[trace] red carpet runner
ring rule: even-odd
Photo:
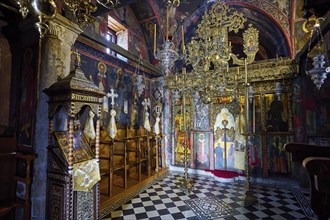
[[[235,171],[221,170],[205,170],[205,172],[210,172],[215,176],[221,178],[232,178],[240,176],[245,176],[245,174],[242,174]]]

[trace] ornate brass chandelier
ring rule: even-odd
[[[234,91],[238,91],[238,76],[241,82],[244,80],[246,121],[250,113],[248,108],[249,100],[252,101],[254,93],[252,87],[248,82],[248,76],[247,65],[252,63],[259,48],[259,31],[251,25],[243,33],[243,52],[247,58],[241,59],[236,55],[232,53],[232,49],[228,34],[231,30],[238,34],[239,30],[244,28],[244,24],[247,20],[243,14],[227,6],[224,2],[216,1],[208,12],[205,13],[196,31],[197,35],[187,46],[187,55],[184,44],[184,37],[182,37],[182,42],[183,60],[184,66],[182,70],[182,74],[175,74],[175,76],[167,76],[165,84],[168,89],[172,90],[172,95],[173,99],[178,100],[181,93],[182,97],[183,112],[186,112],[185,98],[190,93],[198,91],[204,103],[208,104],[213,102],[213,97],[223,95],[224,90]],[[249,170],[248,139],[252,132],[246,131],[245,133],[246,145],[245,149],[246,165],[246,191],[243,203],[246,205],[255,204],[256,198],[251,194],[250,187]],[[185,192],[189,193],[193,186],[188,178],[187,169],[187,144],[185,141],[184,145],[185,173],[185,177],[181,184]],[[245,74],[240,74],[237,66],[237,73],[229,74],[229,61],[232,60],[235,65],[245,66]],[[185,64],[192,64],[192,69],[191,73],[187,74]],[[183,132],[186,134],[186,127]],[[185,122],[185,113],[183,116]]]
[[[54,0],[14,0],[18,6],[23,18],[25,18],[30,11],[30,7],[33,9],[32,13],[39,18],[36,24],[36,28],[38,29],[41,39],[47,33],[48,29],[48,21],[54,18],[57,12],[57,7],[63,6],[63,10],[65,11],[66,17],[76,23],[83,28],[88,24],[94,22],[95,18],[90,13],[97,11],[97,6],[94,2],[107,8],[112,8],[119,4],[119,0],[98,0],[92,1],[88,0],[59,0],[57,6]]]
[[[259,48],[258,30],[250,24],[247,30],[243,32],[244,49],[243,51],[246,56],[246,59],[239,59],[236,55],[232,53],[232,47],[227,34],[231,31],[238,33],[239,30],[244,28],[244,24],[247,20],[242,12],[240,13],[227,5],[224,2],[216,1],[210,10],[203,15],[201,23],[198,26],[197,35],[187,46],[188,51],[187,62],[191,64],[193,68],[192,73],[197,80],[191,86],[193,90],[201,91],[199,92],[205,103],[210,103],[214,94],[217,93],[222,92],[226,89],[229,89],[235,85],[233,76],[228,76],[229,62],[232,58],[234,64],[241,65],[247,65],[251,63],[255,60],[255,56]]]

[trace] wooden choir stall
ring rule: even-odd
[[[105,93],[100,90],[91,79],[86,78],[77,63],[75,69],[66,77],[55,83],[44,91],[49,97],[49,133],[47,187],[47,219],[99,219],[104,217],[124,202],[166,175],[164,145],[159,123],[152,130],[150,124],[147,129],[142,126],[132,127],[118,123],[118,129],[115,120],[114,98],[116,95],[113,88],[107,95],[111,100],[112,109],[110,113],[110,119],[107,126],[101,128],[101,111],[104,100]],[[144,117],[149,120],[146,106]],[[159,113],[156,121],[160,122]]]
[[[164,148],[163,146],[162,135],[154,135],[144,129],[146,128],[141,127],[137,129],[131,127],[119,125],[118,128],[118,132],[115,138],[111,139],[106,130],[101,130],[100,153],[100,166],[101,172],[100,195],[101,200],[100,209],[100,216],[105,216],[115,209],[122,203],[129,198],[132,198],[142,190],[153,183],[166,174]]]
[[[313,145],[302,143],[296,143],[292,142],[285,145],[285,150],[292,153],[292,161],[299,163],[305,168],[308,174],[310,185],[310,200],[311,206],[313,210],[320,220],[326,219],[330,218],[330,146],[323,146]]]
[[[112,108],[110,112],[111,117],[109,125],[104,129],[101,130],[100,143],[100,166],[101,172],[100,195],[101,200],[100,209],[100,216],[104,217],[119,206],[135,196],[140,192],[145,189],[164,176],[167,171],[165,167],[165,154],[162,140],[163,136],[160,132],[160,111],[156,111],[156,120],[153,131],[150,125],[148,109],[150,105],[150,100],[146,97],[142,103],[144,107],[144,121],[143,126],[129,126],[118,123],[118,129],[115,120],[116,111],[114,107],[114,100],[117,96],[113,89],[110,89],[111,93],[106,94],[111,100]]]

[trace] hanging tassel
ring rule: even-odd
[[[113,108],[110,113],[111,116],[109,126],[108,128],[110,137],[113,139],[114,139],[117,133],[117,131],[115,119],[116,112]]]
[[[84,130],[84,134],[91,139],[94,140],[96,136],[96,132],[94,126],[93,119],[95,115],[90,109],[88,116],[88,118],[87,118]]]
[[[159,124],[160,120],[159,116],[157,116],[156,119],[154,127],[154,133],[157,135],[161,134],[160,133],[160,128]]]
[[[149,133],[151,130],[151,128],[149,120],[149,114],[146,110],[145,114],[144,123],[144,127]]]

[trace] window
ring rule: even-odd
[[[115,43],[119,46],[127,50],[128,50],[128,32],[127,28],[120,23],[116,20],[110,16],[108,16],[108,26],[109,28],[107,38],[110,41]],[[116,56],[118,58],[126,62],[127,62],[127,58],[124,57],[119,54],[112,52],[112,54]]]

